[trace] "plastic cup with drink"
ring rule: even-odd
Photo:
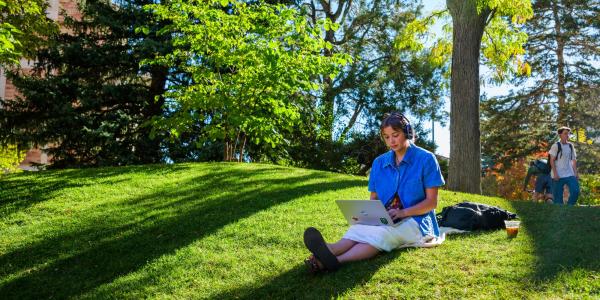
[[[516,220],[506,220],[504,221],[507,234],[508,238],[515,238],[517,235],[519,231],[520,221]]]

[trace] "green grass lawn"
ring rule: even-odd
[[[307,226],[320,228],[327,240],[339,240],[348,226],[334,203],[334,199],[367,199],[367,178],[325,172],[257,164],[214,163],[145,166],[24,173],[0,177],[0,299],[127,298],[275,298],[448,298],[516,299],[521,298],[600,298],[600,207],[562,207],[441,191],[439,208],[463,201],[473,201],[496,205],[517,213],[523,222],[518,238],[508,239],[504,231],[481,232],[449,236],[441,246],[431,249],[404,249],[381,255],[374,259],[347,265],[335,273],[313,276],[306,272],[303,260],[309,254],[302,243],[302,233]]]

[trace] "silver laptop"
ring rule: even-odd
[[[399,224],[399,222],[394,223],[388,213],[383,204],[378,200],[336,200],[336,202],[344,216],[350,225],[359,224],[382,226],[395,226]]]

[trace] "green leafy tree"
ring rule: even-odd
[[[600,174],[600,166],[598,163],[600,160],[600,107],[597,102],[600,98],[600,85],[588,82],[585,82],[585,86],[577,88],[578,86],[568,89],[570,102],[569,116],[572,121],[571,125],[575,134],[569,139],[576,144],[577,152],[577,162],[578,172],[585,174]]]
[[[451,21],[443,26],[443,33],[452,32],[451,41],[444,35],[435,39],[431,46],[432,60],[440,65],[450,61],[449,71],[450,85],[450,156],[448,178],[448,189],[481,194],[480,110],[480,76],[479,72],[480,64],[488,65],[494,72],[489,81],[496,83],[503,82],[515,75],[527,75],[530,67],[523,59],[524,51],[522,47],[528,37],[521,29],[522,25],[531,15],[531,6],[529,0],[516,1],[496,0],[446,0],[446,10],[433,12],[430,16],[416,20],[407,26],[401,45],[409,47],[423,47],[423,42],[416,38],[427,34],[428,29],[437,19],[444,22]]]
[[[19,58],[24,57],[30,57],[32,48],[33,49],[45,40],[41,37],[56,31],[57,27],[52,21],[47,18],[44,10],[47,6],[46,1],[42,0],[0,0],[0,66],[5,65],[12,65],[18,62]]]
[[[158,23],[141,7],[151,1],[121,1],[114,3],[104,1],[88,0],[80,9],[83,15],[81,20],[65,18],[66,30],[59,35],[47,37],[49,45],[36,52],[37,63],[31,73],[12,72],[11,79],[22,95],[16,99],[0,101],[0,141],[18,140],[20,144],[35,145],[44,145],[53,160],[53,167],[115,165],[160,162],[163,155],[159,139],[150,139],[150,128],[143,123],[162,113],[163,95],[168,73],[166,68],[158,66],[140,66],[141,61],[163,51],[171,45],[169,39],[151,34]],[[136,33],[135,28],[142,25],[151,29],[148,36]]]
[[[527,75],[530,67],[523,59],[524,51],[522,47],[528,37],[521,29],[522,25],[532,14],[529,0],[514,1],[500,0],[446,0],[446,10],[433,12],[430,16],[416,20],[407,26],[401,45],[411,47],[423,47],[422,42],[415,37],[427,35],[428,29],[437,20],[446,21],[451,18],[450,24],[443,25],[444,33],[452,32],[451,42],[445,36],[435,39],[431,46],[432,60],[443,65],[451,56],[449,71],[451,108],[450,115],[450,153],[448,183],[448,189],[481,194],[480,109],[480,64],[488,65],[494,72],[490,79],[493,82],[503,82],[515,75]]]
[[[550,105],[521,105],[532,100],[512,94],[506,97],[482,99],[481,108],[482,119],[481,126],[482,155],[491,168],[501,171],[508,169],[520,158],[539,154],[548,150],[551,142],[556,138],[553,113]],[[515,100],[520,103],[515,105]]]
[[[350,144],[358,147],[354,139],[367,143],[371,140],[361,138],[366,132],[377,131],[382,114],[391,110],[401,110],[412,115],[415,123],[431,118],[443,122],[446,116],[442,113],[442,96],[447,90],[443,82],[444,66],[435,62],[429,49],[407,47],[402,45],[405,27],[420,15],[420,7],[411,1],[373,1],[324,0],[320,1],[299,1],[297,6],[304,10],[312,27],[323,26],[323,38],[332,46],[323,50],[323,55],[327,57],[336,53],[347,53],[353,58],[351,63],[346,65],[334,79],[322,75],[323,92],[314,95],[313,103],[301,114],[305,127],[297,129],[291,136],[296,137],[286,151],[294,162],[301,166],[320,169],[341,170],[341,165],[345,160],[346,146]],[[372,144],[365,144],[364,147],[377,147]]]
[[[537,153],[548,151],[549,144],[556,140],[556,126],[570,125],[576,133],[584,132],[594,138],[600,129],[598,106],[598,89],[600,85],[600,71],[597,64],[600,47],[598,25],[599,9],[596,1],[583,0],[571,1],[551,0],[539,1],[533,1],[533,18],[524,24],[523,30],[530,36],[524,46],[525,52],[524,60],[529,61],[531,78],[515,78],[510,82],[515,88],[509,95],[485,100],[482,104],[483,121],[482,126],[482,147],[484,155],[504,166],[510,166],[512,161]],[[593,164],[589,164],[597,154],[597,145],[582,145],[578,148],[580,171],[593,170]],[[574,142],[587,143],[582,138]]]
[[[432,117],[444,122],[445,116],[441,111],[443,104],[442,97],[447,89],[443,77],[445,66],[436,62],[433,51],[419,47],[405,47],[407,27],[421,15],[421,7],[410,1],[339,1],[338,8],[342,5],[346,5],[339,19],[333,19],[336,15],[326,15],[331,21],[340,23],[339,29],[331,37],[334,50],[352,55],[353,63],[348,65],[336,79],[331,88],[325,91],[334,96],[335,115],[336,126],[340,127],[336,141],[343,142],[346,134],[352,131],[360,114],[366,119],[368,128],[378,128],[380,117],[390,110],[402,110],[420,120]],[[329,7],[334,6],[333,1],[329,1]]]
[[[519,57],[523,54],[522,45],[526,39],[526,35],[517,27],[532,15],[530,0],[513,1],[497,0],[447,0],[447,6],[452,19],[453,30],[451,76],[450,151],[448,189],[473,193],[481,193],[480,99],[480,80],[479,75],[481,53],[485,58],[484,62],[493,66],[496,70],[496,76],[497,80],[503,80],[512,69],[514,73],[527,73],[527,67],[523,63],[519,64]]]
[[[173,50],[152,60],[152,64],[181,70],[190,76],[190,82],[170,85],[166,94],[166,117],[154,117],[154,132],[168,132],[174,141],[195,128],[201,132],[195,143],[200,147],[208,141],[223,141],[223,160],[241,160],[246,154],[248,144],[273,148],[286,143],[286,136],[296,126],[300,126],[300,113],[310,104],[307,100],[311,93],[320,90],[316,78],[321,75],[334,77],[339,65],[344,64],[349,57],[342,55],[323,57],[320,53],[322,49],[330,47],[320,36],[319,27],[309,27],[305,18],[292,9],[264,4],[247,4],[243,2],[211,1],[173,1],[166,4],[151,5],[147,7],[160,19],[170,24],[161,30],[164,35],[174,36]]]

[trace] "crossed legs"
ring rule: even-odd
[[[365,243],[361,243],[348,239],[341,238],[337,243],[327,243],[323,238],[320,232],[316,228],[310,227],[304,231],[304,242],[309,251],[313,254],[305,260],[305,264],[309,267],[310,272],[315,273],[326,269],[332,271],[337,270],[342,263],[367,259],[375,256],[380,252],[377,248]]]
[[[340,263],[344,263],[349,262],[362,260],[374,257],[380,252],[378,249],[368,244],[363,243],[359,243],[348,239],[342,239],[335,243],[328,243],[327,246],[331,252],[335,255]]]

